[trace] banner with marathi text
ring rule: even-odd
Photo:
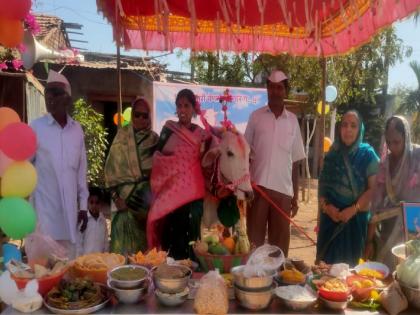
[[[219,101],[219,97],[223,95],[227,87],[232,97],[232,102],[228,104],[228,117],[240,132],[244,132],[250,115],[253,111],[267,104],[267,96],[266,89],[258,88],[245,88],[199,85],[171,83],[153,82],[153,129],[159,133],[167,120],[172,120],[177,121],[175,100],[178,92],[183,89],[187,88],[192,90],[198,99],[201,105],[201,109],[205,111],[205,117],[212,126],[220,126],[220,123],[223,119],[223,115],[222,106]],[[195,117],[192,122],[202,126],[199,117]]]

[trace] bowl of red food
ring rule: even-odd
[[[323,285],[318,288],[318,292],[319,296],[326,300],[333,301],[341,302],[342,301],[347,301],[347,300],[351,293],[350,289],[346,283],[342,280],[337,278],[333,278],[333,279],[326,281]]]
[[[39,294],[43,296],[49,292],[52,288],[58,284],[65,274],[67,270],[67,268],[65,268],[54,274],[44,276],[36,279],[38,282],[38,290]],[[33,280],[29,278],[22,278],[15,275],[11,274],[11,277],[15,282],[19,290],[20,289],[24,289],[29,281]]]

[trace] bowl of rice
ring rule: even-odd
[[[274,291],[277,297],[279,297],[282,302],[290,309],[295,311],[304,310],[314,305],[317,300],[317,296],[310,291],[310,290],[305,287],[298,285],[291,285],[278,287]]]

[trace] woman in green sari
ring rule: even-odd
[[[132,105],[132,116],[131,123],[124,127],[120,128],[112,144],[105,166],[105,179],[106,187],[110,189],[112,198],[118,210],[112,219],[111,230],[111,252],[126,254],[133,254],[147,249],[146,232],[146,225],[151,196],[149,179],[152,165],[152,159],[159,137],[151,128],[150,106],[142,97],[134,101]]]
[[[374,150],[369,144],[363,143],[364,127],[359,114],[355,111],[348,111],[343,116],[338,129],[337,139],[325,158],[319,181],[320,224],[317,242],[317,261],[322,260],[330,264],[343,262],[353,266],[357,264],[358,259],[362,257],[366,240],[369,217],[369,208],[377,171],[379,159]]]

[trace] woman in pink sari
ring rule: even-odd
[[[154,155],[153,160],[151,179],[151,187],[154,198],[148,218],[147,232],[149,248],[156,247],[169,251],[170,256],[176,259],[194,258],[189,242],[200,238],[200,225],[203,208],[203,199],[205,192],[205,186],[201,166],[201,158],[206,146],[206,141],[211,137],[200,127],[192,123],[192,117],[197,113],[197,105],[195,96],[191,90],[185,89],[179,92],[176,98],[176,111],[178,118],[178,122],[172,121],[167,121],[161,132],[157,150]]]

